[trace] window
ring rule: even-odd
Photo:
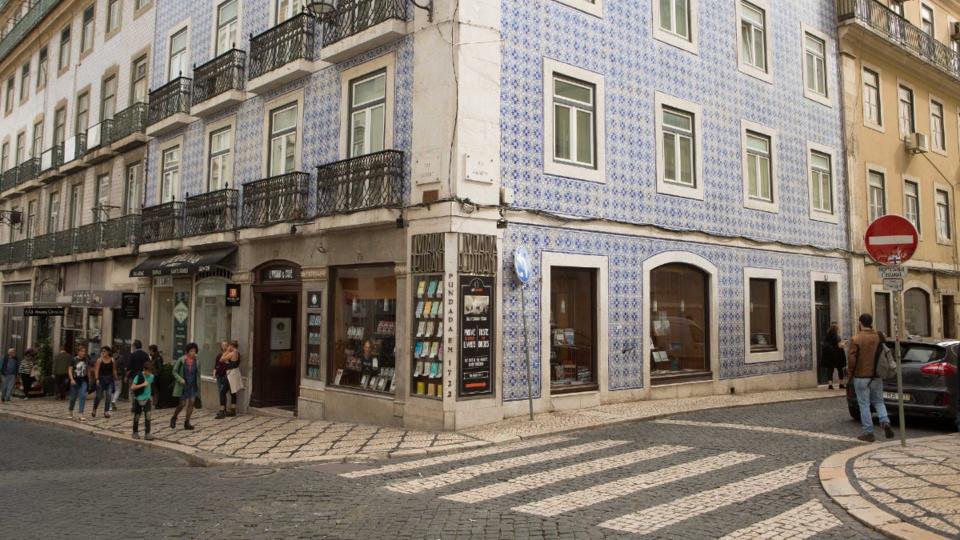
[[[920,12],[921,18],[921,27],[922,31],[931,36],[935,36],[934,13],[933,8],[925,4],[921,4]]]
[[[145,7],[149,4],[151,0],[135,0],[134,4],[135,10],[139,10],[144,8]]]
[[[814,211],[829,214],[833,214],[834,210],[833,199],[831,156],[823,152],[812,150],[810,153],[810,176],[812,200],[812,204]]]
[[[297,133],[298,110],[296,103],[273,110],[270,115],[270,138],[268,162],[269,166],[268,176],[274,176],[293,172],[296,167]]]
[[[827,97],[827,75],[826,52],[826,44],[825,40],[806,31],[804,35],[804,40],[805,54],[804,58],[805,78],[805,89],[816,96]]]
[[[9,156],[10,144],[5,141],[0,149],[0,168],[5,173],[9,168]]]
[[[49,195],[47,213],[48,217],[47,222],[46,233],[52,233],[58,231],[59,213],[59,208],[60,204],[59,197],[59,192],[54,192]]]
[[[384,150],[385,132],[386,98],[386,71],[381,71],[350,82],[350,124],[348,134],[349,138],[350,158]]]
[[[663,133],[664,181],[694,187],[697,182],[694,164],[695,160],[694,123],[693,115],[681,110],[664,107],[662,111]]]
[[[162,151],[161,171],[160,204],[174,201],[179,190],[180,176],[180,146],[175,146]]]
[[[16,135],[15,161],[14,165],[18,165],[22,163],[25,159],[26,155],[26,133],[21,132]]]
[[[188,40],[188,29],[184,28],[170,36],[170,47],[168,67],[168,80],[172,80],[181,76],[187,72],[188,64],[187,48]]]
[[[660,378],[666,381],[673,380],[678,376],[705,375],[710,373],[710,363],[709,336],[710,276],[699,268],[685,264],[667,264],[650,271],[650,336],[653,347],[651,351],[651,378]]]
[[[945,135],[944,110],[942,103],[931,99],[930,104],[930,110],[931,118],[930,122],[931,128],[931,136],[934,150],[946,151]]]
[[[121,4],[120,0],[108,0],[107,15],[106,32],[109,33],[119,28],[121,23]]]
[[[131,89],[131,105],[138,103],[146,103],[148,94],[147,65],[147,56],[142,56],[134,61],[132,66]]]
[[[903,18],[904,14],[903,0],[891,0],[889,7],[891,11]]]
[[[32,238],[36,235],[37,217],[37,210],[38,204],[36,200],[31,200],[28,204],[28,208],[25,223],[25,237],[28,239]]]
[[[766,11],[752,3],[741,0],[739,5],[740,21],[740,62],[745,66],[762,73],[767,73],[767,42]]]
[[[275,24],[277,25],[293,17],[297,12],[296,0],[275,0]]]
[[[777,317],[776,312],[777,284],[775,279],[749,279],[749,306],[750,316],[749,320],[750,346],[751,352],[766,352],[776,350],[778,343],[778,337],[775,331]]]
[[[602,4],[603,0],[556,0],[560,3],[566,5],[583,12],[594,16],[600,18],[603,16],[603,8]]]
[[[231,150],[232,144],[232,132],[231,127],[226,127],[210,133],[209,150],[209,170],[207,186],[207,191],[213,191],[227,188],[232,178],[232,154]]]
[[[868,194],[869,218],[871,222],[880,217],[886,215],[885,196],[885,176],[882,172],[871,170],[868,173]]]
[[[58,70],[63,70],[67,68],[70,62],[71,28],[68,26],[61,31],[58,59]]]
[[[110,189],[110,185],[111,175],[109,173],[100,175],[96,178],[95,189],[95,195],[94,199],[96,206],[94,213],[94,221],[99,221],[108,219],[108,212]]]
[[[12,112],[14,107],[15,91],[15,77],[10,77],[7,82],[6,88],[5,99],[5,112],[8,113]]]
[[[19,235],[22,230],[21,227],[10,227],[10,242],[15,242],[19,240]],[[14,206],[9,210],[15,214],[20,214],[22,209],[18,206]]]
[[[48,65],[48,48],[45,46],[40,49],[38,56],[37,88],[37,90],[41,89],[46,86]]]
[[[22,102],[27,100],[29,96],[31,72],[30,69],[30,62],[28,62],[23,65],[21,70],[20,93],[19,99]]]
[[[891,327],[891,307],[890,294],[883,292],[874,292],[874,329],[882,333],[887,336],[892,336]]]
[[[915,132],[914,103],[914,95],[913,90],[901,85],[898,88],[899,110],[899,117],[900,135],[904,138]]]
[[[75,134],[83,133],[89,126],[89,93],[85,91],[77,96],[77,107],[75,123]]]
[[[217,9],[217,22],[216,45],[215,56],[219,56],[233,48],[237,40],[238,12],[238,0],[229,0],[219,5]]]
[[[904,184],[904,217],[911,222],[919,234],[921,230],[920,219],[920,191],[918,182],[906,180]]]
[[[113,118],[116,111],[117,75],[111,75],[104,79],[102,84],[100,118],[101,121],[106,119]]]
[[[141,174],[142,168],[140,162],[135,162],[126,167],[124,191],[123,215],[136,214],[142,204],[141,189]]]
[[[907,334],[914,336],[930,336],[930,307],[929,294],[921,288],[911,288],[904,293],[904,323]]]
[[[658,20],[660,29],[667,31],[689,41],[691,33],[690,30],[690,0],[657,0],[659,9]]]
[[[82,208],[83,196],[82,192],[83,184],[75,184],[71,186],[70,193],[70,204],[68,218],[68,229],[76,228],[82,223]]]
[[[951,239],[952,232],[951,221],[951,215],[949,201],[949,196],[947,192],[938,188],[935,192],[936,223],[938,240],[947,241]]]
[[[751,131],[747,131],[746,142],[747,165],[746,169],[749,198],[769,202],[774,202],[772,183],[771,154],[771,141],[770,137]]]
[[[598,327],[597,284],[597,269],[554,266],[550,268],[550,366],[551,392],[555,394],[567,391],[583,391],[597,388],[597,333]]]
[[[42,120],[35,123],[33,127],[33,136],[31,148],[31,156],[38,159],[41,155],[43,150],[42,146],[43,142],[43,122]]]
[[[66,127],[66,106],[61,106],[55,110],[54,117],[54,123],[53,142],[54,146],[58,146],[65,141]]]
[[[90,50],[93,48],[94,35],[95,5],[92,5],[84,10],[83,15],[81,33],[81,54]]]
[[[594,114],[594,85],[587,82],[555,75],[553,83],[554,131],[554,160],[586,167],[594,167],[594,139],[595,135]]]
[[[866,123],[881,127],[883,123],[881,103],[879,73],[863,67],[863,95],[864,117]]]

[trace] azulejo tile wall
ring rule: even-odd
[[[769,251],[605,233],[515,224],[510,224],[504,237],[503,276],[512,276],[512,252],[519,245],[525,246],[531,254],[533,279],[526,289],[526,315],[536,397],[540,397],[541,317],[550,310],[540,302],[541,253],[546,252],[607,256],[608,260],[608,327],[600,329],[599,339],[608,341],[608,358],[597,359],[608,364],[608,386],[611,391],[644,387],[642,346],[644,309],[642,264],[648,258],[667,251],[689,252],[704,258],[717,267],[719,307],[717,332],[719,337],[720,379],[727,379],[812,370],[815,351],[811,351],[811,274],[833,273],[845,276],[839,284],[838,297],[848,298],[847,261],[842,258],[787,254]],[[744,361],[745,336],[743,271],[744,267],[782,270],[783,361],[749,364]],[[503,400],[526,399],[527,386],[520,290],[511,278],[505,278],[503,292]],[[845,323],[844,335],[849,335],[849,325]],[[849,308],[843,305],[842,311],[849,314]]]

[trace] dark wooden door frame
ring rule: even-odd
[[[267,305],[266,298],[273,295],[291,295],[294,299],[294,323],[295,327],[293,344],[295,369],[295,392],[294,407],[296,407],[301,379],[301,362],[302,358],[301,343],[301,306],[302,284],[299,280],[295,282],[285,282],[257,284],[253,286],[254,298],[254,337],[251,352],[255,358],[263,358],[262,351],[268,352],[268,345],[262,341],[268,339],[269,327],[266,310]],[[251,395],[251,406],[261,406],[256,396],[262,391],[261,378],[263,374],[255,360],[251,364],[252,369],[256,371],[253,380],[253,387]]]

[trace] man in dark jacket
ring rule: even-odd
[[[130,354],[124,379],[128,383],[133,380],[133,378],[142,373],[144,366],[150,359],[147,353],[142,350],[142,342],[138,339],[133,341],[133,352]],[[130,401],[134,401],[132,397]]]
[[[853,385],[859,406],[863,433],[857,439],[866,442],[875,442],[871,406],[875,409],[887,438],[893,438],[895,434],[892,429],[882,396],[883,381],[876,373],[877,356],[882,345],[881,336],[872,327],[873,319],[870,314],[862,314],[859,318],[859,331],[850,341],[848,353],[848,384]]]
[[[0,363],[0,402],[10,402],[13,390],[17,379],[20,366],[20,361],[16,354],[16,350],[10,347]]]
[[[68,372],[68,368],[72,362],[72,356],[67,350],[66,345],[61,345],[58,353],[54,358],[53,367],[53,371],[56,383],[57,399],[61,400],[65,400],[70,386]]]

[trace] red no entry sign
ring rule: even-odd
[[[893,215],[886,215],[875,220],[869,225],[864,236],[865,246],[871,257],[878,263],[884,265],[891,265],[902,264],[911,258],[915,251],[918,243],[918,234],[911,222],[901,216]]]

